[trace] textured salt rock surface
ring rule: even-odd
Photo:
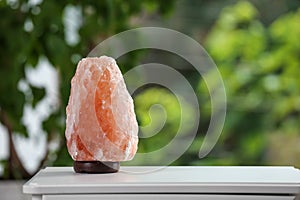
[[[99,58],[84,58],[78,64],[76,72],[71,82],[71,92],[67,109],[66,130],[65,134],[67,141],[68,150],[73,159],[77,161],[122,161],[131,160],[137,151],[138,135],[138,126],[134,112],[133,101],[126,88],[124,80],[120,71],[114,59],[106,56],[102,56]]]

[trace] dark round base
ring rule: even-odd
[[[75,172],[78,173],[114,173],[119,171],[120,166],[120,162],[109,162],[91,161],[74,161],[73,167]]]

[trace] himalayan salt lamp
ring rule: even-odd
[[[75,74],[71,82],[71,91],[68,104],[66,111],[67,115],[65,136],[66,136],[68,151],[74,161],[74,168],[75,172],[90,173],[98,173],[117,172],[119,169],[119,162],[131,160],[134,156],[137,150],[138,136],[138,126],[135,115],[133,101],[127,89],[122,75],[114,59],[105,55],[100,57],[91,57],[82,59],[79,63]]]

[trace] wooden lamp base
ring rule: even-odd
[[[120,162],[109,162],[91,161],[74,161],[73,167],[75,172],[78,173],[89,173],[93,174],[102,173],[115,173],[119,171],[120,166]]]

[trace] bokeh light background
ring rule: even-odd
[[[200,118],[196,137],[185,153],[171,164],[176,165],[291,165],[300,167],[300,36],[300,2],[293,0],[260,0],[238,1],[230,0],[220,1],[216,0],[206,1],[202,0],[132,1],[113,0],[109,1],[82,1],[0,0],[0,161],[0,179],[27,179],[43,166],[61,166],[72,165],[72,161],[66,150],[64,134],[65,122],[65,109],[70,89],[70,80],[75,71],[77,63],[82,57],[86,57],[95,46],[111,36],[133,28],[154,26],[168,28],[184,33],[200,43],[212,58],[223,78],[227,99],[227,115],[222,133],[213,150],[205,158],[199,158],[199,151],[211,119],[211,103],[207,86],[195,68],[185,60],[172,53],[156,49],[144,49],[130,52],[116,60],[124,74],[135,66],[150,63],[158,63],[174,68],[188,80],[197,96],[199,104]],[[151,137],[144,135],[139,145],[139,153],[150,152],[165,146],[173,138],[181,119],[180,105],[175,95],[166,88],[155,84],[146,84],[133,94],[138,123],[145,128],[143,134],[152,134],[155,129],[158,133]],[[151,160],[121,164],[125,165],[161,165],[166,155],[162,154]],[[193,118],[186,116],[186,123],[192,122]],[[212,81],[217,74],[211,73],[210,78]],[[190,105],[184,104],[185,108],[189,111]],[[165,121],[162,128],[160,121]],[[189,134],[188,127],[185,134]]]

